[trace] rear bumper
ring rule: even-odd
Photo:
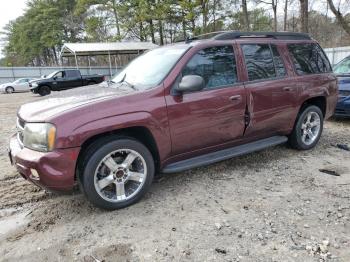
[[[26,179],[40,187],[54,191],[69,191],[73,189],[75,182],[75,171],[77,158],[80,148],[58,149],[51,152],[38,152],[21,146],[18,142],[16,136],[13,136],[10,141],[9,154],[10,160],[20,174]]]
[[[338,100],[335,111],[334,116],[341,117],[350,117],[350,96],[346,97],[340,97]]]

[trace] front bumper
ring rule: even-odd
[[[335,111],[334,116],[341,117],[350,117],[350,96],[346,96],[348,97],[339,97],[336,107]]]
[[[69,191],[73,189],[75,182],[75,173],[76,163],[80,148],[58,149],[51,152],[39,152],[21,146],[15,135],[10,139],[9,156],[11,162],[22,176],[36,185],[43,188],[54,191]]]
[[[37,86],[36,88],[31,88],[30,91],[35,94],[36,94],[38,90]]]

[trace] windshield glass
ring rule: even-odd
[[[154,87],[160,83],[169,72],[175,64],[185,52],[189,48],[188,45],[178,45],[166,47],[158,48],[148,52],[138,57],[132,61],[117,75],[111,80],[116,83],[121,82],[125,82],[139,89],[148,89]]]
[[[53,72],[45,77],[46,78],[51,78],[60,71],[56,71],[54,72]]]
[[[350,75],[350,57],[348,57],[346,58],[337,64],[334,68],[334,73],[339,74],[345,74],[349,73]]]

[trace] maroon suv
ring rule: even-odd
[[[337,101],[337,82],[328,60],[320,46],[306,34],[292,33],[260,33],[218,32],[197,37],[184,42],[159,48],[148,52],[134,60],[108,84],[66,91],[47,99],[24,105],[19,109],[17,122],[18,132],[10,141],[10,159],[23,177],[42,187],[52,190],[69,190],[78,183],[88,199],[97,206],[107,209],[121,208],[137,202],[148,190],[156,173],[171,173],[205,165],[286,142],[296,149],[306,150],[315,146],[321,136],[324,120],[332,115]]]

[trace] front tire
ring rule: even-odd
[[[15,92],[13,91],[15,91],[13,87],[6,87],[5,91],[7,94],[11,94]]]
[[[45,96],[50,94],[51,92],[51,91],[50,87],[47,86],[43,86],[39,88],[38,92],[40,96]]]
[[[319,107],[312,105],[305,107],[301,113],[298,118],[292,133],[290,136],[289,141],[290,144],[293,148],[301,150],[307,150],[313,148],[318,142],[321,136],[323,129],[323,114]]]
[[[99,141],[93,144],[88,150],[87,158],[83,166],[83,173],[81,179],[84,193],[90,202],[103,209],[112,210],[126,207],[135,203],[140,200],[150,187],[155,173],[154,161],[151,153],[143,144],[131,138],[126,138],[108,138],[103,141]]]

